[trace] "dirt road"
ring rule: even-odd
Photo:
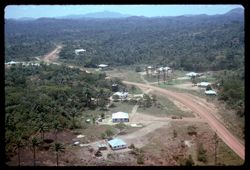
[[[44,56],[42,59],[44,62],[52,62],[56,60],[58,56],[58,54],[60,51],[62,47],[62,45],[58,45],[54,50]]]
[[[213,113],[215,110],[206,103],[201,99],[199,101],[199,98],[190,94],[182,93],[175,92],[164,89],[146,84],[145,84],[123,81],[123,83],[137,86],[140,88],[145,88],[154,90],[154,92],[158,93],[163,94],[167,97],[170,97],[180,102],[189,108],[194,112],[196,113],[207,122],[210,126],[226,144],[238,155],[244,160],[245,160],[245,146],[239,142],[239,140],[228,131],[221,122],[217,119],[216,118]]]

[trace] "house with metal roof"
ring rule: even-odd
[[[217,93],[213,90],[206,90],[205,93],[207,95],[217,95]]]
[[[110,144],[111,149],[115,150],[127,148],[126,147],[127,144],[121,139],[119,138],[115,138],[109,141],[108,142],[109,146]]]
[[[196,86],[201,87],[208,87],[206,86],[211,85],[211,83],[207,82],[201,82],[196,84],[198,85]]]
[[[129,117],[128,113],[122,112],[115,112],[117,113],[113,113],[112,116],[112,121],[113,123],[120,122],[129,122]]]

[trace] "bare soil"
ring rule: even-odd
[[[239,141],[229,130],[225,128],[224,124],[217,119],[217,118],[212,114],[217,112],[217,111],[214,107],[210,107],[213,105],[206,102],[204,104],[203,99],[202,99],[193,95],[184,93],[180,93],[171,91],[157,87],[139,83],[134,83],[132,82],[122,81],[127,84],[132,84],[142,88],[150,88],[157,92],[161,94],[163,94],[167,97],[171,97],[174,98],[188,107],[194,112],[200,115],[210,126],[226,144],[236,153],[244,160],[245,158],[245,147]]]

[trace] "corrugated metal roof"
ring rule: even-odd
[[[109,145],[111,145],[111,147],[121,146],[122,145],[126,145],[126,143],[122,140],[118,138],[115,138],[115,139],[108,141]]]
[[[118,119],[122,118],[122,119],[126,118],[130,118],[129,117],[128,113],[122,112],[117,112],[112,114],[112,119]]]

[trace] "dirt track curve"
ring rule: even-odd
[[[123,83],[137,86],[140,88],[148,88],[153,90],[163,95],[166,95],[166,97],[170,97],[180,102],[189,108],[194,112],[196,113],[208,123],[209,125],[225,143],[238,155],[244,160],[245,160],[245,146],[239,142],[239,140],[228,131],[224,126],[212,113],[212,109],[205,105],[200,105],[195,99],[196,97],[190,94],[182,93],[175,92],[164,89],[146,84],[137,83],[125,81],[123,81]]]

